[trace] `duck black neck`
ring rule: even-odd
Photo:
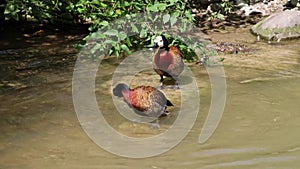
[[[168,46],[164,46],[160,49],[163,49],[169,51],[169,47]]]
[[[162,49],[169,50],[169,45],[168,41],[164,35],[161,35],[161,38],[162,36],[164,47],[163,45]]]

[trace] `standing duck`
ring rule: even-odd
[[[119,97],[123,97],[125,102],[138,114],[144,116],[146,116],[156,118],[163,116],[168,114],[167,113],[166,108],[169,106],[173,106],[173,105],[165,96],[162,92],[155,88],[150,86],[139,86],[135,88],[131,89],[125,84],[121,83],[116,85],[116,86],[113,90],[114,95]]]
[[[163,87],[163,83],[164,79],[163,76],[170,77],[174,80],[175,80],[175,88],[179,88],[177,80],[178,80],[178,77],[182,72],[184,68],[183,57],[180,51],[177,47],[173,46],[167,46],[169,45],[167,40],[164,35],[160,35],[155,38],[153,48],[157,49],[153,58],[153,68],[160,77],[160,84],[162,89]]]

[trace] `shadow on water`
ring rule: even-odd
[[[168,152],[152,158],[138,159],[123,158],[105,151],[92,142],[81,128],[75,113],[72,100],[72,78],[74,58],[73,52],[73,61],[53,68],[51,64],[37,69],[28,69],[20,71],[14,68],[15,64],[6,57],[20,57],[18,52],[1,57],[1,70],[1,81],[6,81],[0,97],[0,168],[116,168],[179,168],[204,168],[213,169],[228,168],[232,169],[269,168],[279,169],[286,168],[299,168],[300,148],[300,138],[299,131],[300,127],[299,104],[300,91],[299,66],[299,40],[288,41],[278,45],[268,45],[263,42],[255,43],[255,38],[245,29],[239,29],[225,34],[215,33],[211,34],[213,40],[227,41],[231,40],[236,43],[243,43],[256,50],[252,54],[222,55],[218,56],[226,58],[223,63],[227,79],[227,97],[225,111],[217,129],[211,138],[203,144],[198,144],[198,138],[209,109],[211,99],[209,76],[206,72],[205,68],[197,65],[189,65],[197,81],[200,93],[200,106],[199,113],[194,126],[185,139]],[[128,136],[135,137],[148,137],[162,133],[172,126],[180,109],[181,99],[180,90],[165,89],[163,91],[175,106],[168,110],[173,113],[160,121],[161,129],[156,130],[144,125],[140,125],[129,121],[120,115],[112,102],[111,89],[113,73],[117,65],[123,60],[104,59],[98,70],[95,89],[98,105],[109,124],[118,131]],[[137,86],[143,84],[155,86],[159,85],[159,76],[150,69],[136,74],[129,86]],[[181,76],[183,87],[191,81],[191,77]],[[39,50],[51,49],[56,45],[54,40],[52,45]],[[16,87],[17,82],[28,87]],[[57,56],[66,57],[65,53]],[[47,53],[43,57],[48,59]],[[27,76],[20,76],[25,72]],[[35,58],[36,52],[31,58]],[[16,76],[4,76],[8,74]],[[36,73],[30,75],[31,71]]]

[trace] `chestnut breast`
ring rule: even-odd
[[[153,58],[153,65],[154,69],[160,69],[158,70],[156,70],[158,74],[162,74],[160,75],[164,74],[159,72],[159,70],[160,70],[166,72],[172,76],[179,76],[179,75],[183,70],[184,64],[182,60],[182,56],[179,49],[177,47],[173,46],[172,45],[169,49],[169,50],[162,49],[158,49]]]
[[[170,64],[172,64],[174,61],[174,59],[171,53],[172,52],[166,51],[168,50],[159,49],[155,56],[154,57],[154,62],[157,67],[158,68],[162,70],[167,70]]]

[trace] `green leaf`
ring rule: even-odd
[[[127,34],[126,33],[122,31],[123,32],[119,32],[118,37],[119,40],[122,40],[126,38],[127,36]]]
[[[18,21],[19,19],[19,15],[17,13],[13,13],[12,18]]]
[[[114,14],[114,10],[111,9],[108,13],[108,15],[112,16]]]
[[[177,3],[179,1],[177,0],[170,0],[170,3]]]
[[[107,44],[109,44],[114,45],[118,43],[112,40],[108,40],[110,39],[106,40],[102,43]]]
[[[220,13],[218,13],[217,16],[218,19],[224,20],[224,15]]]
[[[126,42],[127,46],[131,47],[132,45],[130,39],[131,38],[126,38]]]
[[[162,3],[158,3],[154,5],[155,7],[161,11],[165,10],[167,6],[166,4]]]
[[[151,38],[151,36],[146,36],[148,37],[144,40],[147,41],[151,41],[152,36]]]
[[[99,25],[104,26],[108,26],[110,24],[106,21],[103,21],[99,23]]]
[[[4,14],[8,14],[6,12],[10,13],[11,12],[15,11],[15,5],[10,3],[11,4],[7,4]]]
[[[121,15],[122,13],[123,12],[119,9],[117,9],[116,12],[116,14]]]
[[[119,44],[115,44],[114,47],[114,48],[116,51],[120,51],[120,45]]]
[[[117,58],[119,58],[119,53],[120,55],[119,51],[115,50],[114,52]]]
[[[157,7],[154,5],[148,5],[146,8],[147,11],[152,12],[158,12],[159,11]]]
[[[110,30],[109,30],[103,33],[103,34],[111,36],[115,36],[118,35],[118,31],[113,29],[112,29]]]
[[[141,10],[142,8],[141,9],[138,5],[134,5],[134,6],[137,10]]]
[[[177,17],[173,16],[170,18],[170,20],[171,28],[177,21]]]
[[[168,22],[169,22],[170,18],[170,14],[167,14],[163,15],[163,22],[164,24]]]
[[[131,26],[133,32],[139,33],[138,28],[136,27],[137,26],[132,23]]]
[[[226,59],[222,57],[223,58],[219,58],[219,61],[222,62]]]
[[[186,10],[185,12],[185,16],[191,21],[195,20],[194,19],[189,10]]]
[[[125,1],[123,5],[125,7],[132,5],[130,4],[132,3],[130,3],[126,1]]]
[[[121,48],[122,49],[128,53],[132,53],[131,52],[127,46],[128,45],[123,44],[120,46]]]
[[[181,32],[185,32],[187,27],[187,23],[185,19],[181,26],[180,28],[179,26],[179,31]]]
[[[147,37],[147,33],[146,29],[142,29],[140,33],[140,37],[143,38]]]
[[[95,51],[99,51],[97,50],[101,49],[101,45],[100,44],[96,44],[93,48],[92,46],[91,53],[93,54],[97,52]]]
[[[126,19],[131,19],[132,16],[128,14],[125,15]]]
[[[186,45],[180,44],[179,47],[181,49],[186,49],[188,47]]]
[[[109,5],[104,4],[106,3],[100,2],[100,6],[101,6],[105,8]],[[100,0],[96,0],[98,1]]]
[[[180,16],[180,13],[176,11],[176,12],[173,13],[172,16],[178,18],[176,17]]]
[[[90,33],[90,38],[101,39],[106,38],[106,36],[105,35],[101,33],[96,32],[91,34]]]
[[[11,11],[6,9],[5,8],[4,15],[7,15],[11,13]]]
[[[80,13],[85,13],[83,12],[87,9],[81,8],[77,8],[77,11]]]
[[[114,51],[112,48],[109,50],[109,55],[112,55]]]
[[[100,1],[98,0],[92,0],[92,2],[91,3],[96,5],[100,5]]]

